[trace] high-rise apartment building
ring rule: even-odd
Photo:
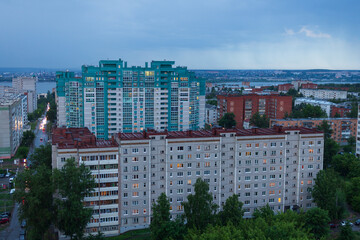
[[[12,79],[12,87],[18,90],[18,91],[22,91],[25,95],[27,95],[27,108],[28,113],[31,113],[37,109],[37,99],[36,90],[38,78],[36,77],[18,77]]]
[[[251,94],[246,95],[236,96],[231,95],[225,96],[221,95],[217,96],[218,102],[218,120],[226,113],[231,112],[235,114],[236,126],[243,129],[244,121],[249,121],[252,116],[257,112],[261,115],[265,115],[269,118],[284,118],[285,113],[290,114],[292,110],[292,96],[282,96],[274,94],[269,95]]]
[[[148,227],[151,221],[152,211],[151,207],[161,193],[166,193],[170,200],[172,218],[185,213],[181,203],[187,200],[187,196],[194,193],[193,185],[198,177],[208,182],[214,202],[221,207],[229,197],[236,193],[243,204],[245,218],[251,217],[254,210],[267,204],[275,211],[300,208],[307,209],[313,207],[311,192],[316,175],[323,167],[323,133],[313,129],[301,128],[286,128],[276,126],[271,129],[227,130],[215,129],[210,130],[162,132],[150,131],[138,133],[120,133],[110,140],[99,140],[86,128],[58,128],[53,130],[52,147],[52,166],[59,169],[65,164],[65,160],[72,157],[89,167],[97,183],[96,190],[84,199],[84,204],[93,209],[93,216],[87,227],[86,231],[91,233],[101,231],[106,235],[115,235],[129,230]]]
[[[152,61],[149,67],[146,62],[145,67],[128,67],[126,62],[120,60],[103,60],[99,62],[99,66],[82,66],[82,77],[77,77],[71,72],[57,72],[57,87],[56,91],[58,106],[58,126],[75,127],[86,127],[99,138],[106,139],[117,132],[139,132],[149,128],[161,131],[168,130],[195,130],[203,127],[205,123],[205,83],[203,79],[196,78],[193,72],[188,71],[186,67],[173,67],[175,61]]]

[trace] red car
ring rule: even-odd
[[[4,224],[9,222],[9,219],[7,218],[3,218],[0,220],[0,224]]]

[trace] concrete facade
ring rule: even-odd
[[[286,113],[290,114],[292,110],[292,96],[282,96],[273,94],[271,95],[249,94],[240,96],[232,95],[225,96],[219,95],[217,96],[218,102],[218,121],[226,112],[230,112],[235,113],[236,127],[243,128],[244,121],[248,121],[257,111],[261,115],[265,115],[269,118],[284,118],[285,114]]]
[[[347,144],[347,141],[351,135],[352,136],[357,137],[357,118],[309,118],[307,119],[270,119],[270,126],[279,125],[285,127],[301,127],[312,128],[316,129],[323,121],[327,121],[333,131],[331,138],[340,144]]]
[[[300,94],[301,92],[304,96],[305,97],[313,97],[316,99],[347,99],[347,91],[328,90],[322,89],[300,89]]]
[[[130,230],[148,227],[151,219],[151,206],[163,191],[169,197],[171,206],[170,212],[173,219],[184,212],[181,202],[186,201],[188,195],[194,193],[193,185],[198,177],[208,182],[215,203],[221,207],[229,196],[236,194],[244,204],[245,218],[251,217],[254,210],[267,204],[275,211],[283,211],[287,209],[309,208],[314,207],[310,191],[317,173],[323,168],[323,134],[313,129],[275,127],[271,129],[231,130],[214,129],[206,131],[160,132],[120,133],[112,140],[97,140],[88,129],[59,128],[54,130],[52,142],[53,154],[53,168],[60,168],[66,159],[72,157],[88,166],[98,182],[98,187],[93,194],[85,199],[85,205],[93,208],[93,218],[87,228],[87,232],[101,231],[106,235],[115,235]]]
[[[206,104],[205,108],[206,112],[205,117],[205,123],[211,125],[217,124],[217,106],[212,105],[208,104]]]
[[[12,79],[12,87],[18,90],[18,91],[22,91],[25,95],[27,95],[27,104],[28,110],[27,108],[28,113],[31,113],[37,109],[37,98],[36,91],[38,78],[36,77],[18,77]]]

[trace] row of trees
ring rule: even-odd
[[[269,205],[254,211],[252,219],[243,220],[244,210],[242,209],[243,203],[238,200],[238,195],[234,195],[228,198],[223,206],[221,211],[218,211],[218,206],[213,203],[212,195],[209,191],[209,185],[199,178],[196,182],[194,186],[195,193],[188,196],[187,201],[182,203],[184,210],[184,214],[172,221],[170,217],[170,203],[164,192],[161,194],[156,203],[153,204],[153,216],[150,227],[152,239],[189,239],[193,240],[202,239],[318,239],[327,237],[329,233],[329,228],[328,223],[330,219],[328,215],[328,211],[318,208],[314,208],[304,213],[303,212],[297,213],[290,210],[283,213],[275,214]]]
[[[16,200],[20,205],[19,210],[19,216],[20,220],[25,219],[27,223],[27,233],[28,239],[51,239],[49,228],[55,226],[66,235],[72,239],[82,239],[84,234],[84,230],[92,215],[92,209],[85,208],[82,201],[86,195],[93,191],[95,184],[94,180],[89,169],[82,165],[78,166],[74,159],[68,159],[62,169],[51,169],[51,146],[47,145],[35,149],[34,153],[31,157],[31,167],[18,174],[16,181],[16,185],[17,189],[14,196]]]

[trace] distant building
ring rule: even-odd
[[[206,109],[205,120],[206,124],[213,125],[217,123],[217,106],[212,105],[208,104],[206,104],[205,109]]]
[[[303,80],[294,80],[296,81],[292,81],[291,83],[297,91],[301,88],[302,85],[308,83],[312,83],[311,81]]]
[[[305,83],[301,85],[301,88],[306,89],[317,89],[318,87],[318,85],[310,82],[311,83]]]
[[[24,118],[24,114],[28,113],[24,112],[24,108],[27,108],[23,104],[27,103],[26,96],[10,92],[2,91],[0,89],[0,159],[8,159],[14,156],[17,150],[20,145],[23,133]]]
[[[305,97],[313,97],[316,99],[323,99],[321,100],[328,99],[347,99],[347,91],[328,90],[322,89],[300,89],[300,94],[301,92],[304,96]]]
[[[330,116],[334,118],[337,113],[340,117],[346,117],[348,113],[352,112],[351,111],[351,107],[347,107],[338,105],[335,105],[331,106],[331,112]]]
[[[98,140],[88,129],[60,128],[54,129],[52,136],[52,168],[60,168],[65,164],[65,160],[72,157],[77,161],[86,165],[98,184],[92,193],[84,198],[84,206],[91,208],[93,215],[86,228],[87,234],[100,231],[106,236],[115,235],[131,230],[150,227],[152,212],[152,205],[163,192],[170,199],[170,214],[172,219],[185,212],[182,204],[190,194],[194,194],[194,184],[199,177],[208,183],[214,202],[221,207],[230,196],[236,193],[243,204],[244,218],[252,217],[254,210],[267,205],[276,212],[283,212],[289,209],[310,209],[315,206],[310,192],[314,184],[314,180],[318,172],[323,169],[323,158],[324,146],[323,133],[314,129],[300,128],[286,128],[275,126],[275,128],[243,130],[236,129],[226,130],[217,129],[197,131],[168,131],[162,132],[152,131],[137,133],[117,133],[112,140]]]
[[[270,119],[270,126],[279,125],[285,127],[301,127],[312,128],[316,129],[324,120],[328,122],[333,132],[331,138],[340,144],[347,144],[347,141],[351,135],[352,136],[357,137],[357,118],[309,118],[307,119]]]
[[[250,82],[248,81],[242,81],[242,86],[244,87],[248,87],[249,89],[250,85]]]
[[[284,118],[285,113],[290,114],[292,110],[292,96],[268,95],[249,94],[249,95],[236,96],[232,95],[225,96],[221,95],[217,95],[218,101],[218,119],[220,119],[225,113],[230,112],[234,113],[236,122],[238,128],[243,128],[244,120],[250,120],[253,114],[257,112],[261,115],[265,115],[269,118]]]
[[[294,85],[289,83],[285,83],[287,84],[282,84],[278,85],[278,91],[281,92],[287,92],[292,88],[294,88]]]
[[[320,106],[320,108],[326,112],[327,116],[331,116],[331,110],[333,106],[336,106],[336,104],[331,102],[320,100],[311,99],[307,98],[297,98],[295,101],[294,105],[296,106],[304,103],[305,104],[309,104],[315,106]]]
[[[127,62],[120,60],[101,60],[98,66],[82,66],[82,77],[75,77],[74,72],[57,72],[56,79],[57,83],[56,98],[58,105],[58,126],[75,127],[86,127],[99,138],[107,139],[117,132],[140,132],[149,128],[157,130],[196,130],[205,126],[205,80],[196,78],[194,73],[190,71],[185,67],[174,67],[175,61],[152,61],[149,67],[147,62],[144,67],[127,66]]]
[[[37,97],[36,93],[37,83],[38,80],[37,77],[18,77],[12,79],[12,87],[18,90],[23,92],[27,97],[27,101],[28,113],[31,113],[37,109]]]

